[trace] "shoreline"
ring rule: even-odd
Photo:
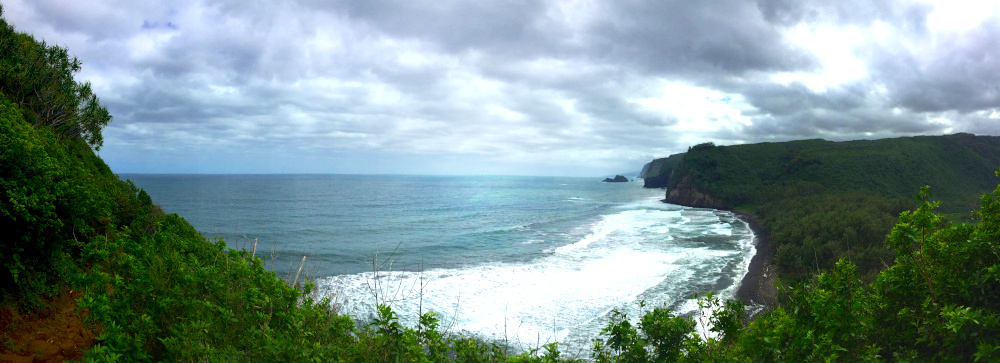
[[[757,217],[750,213],[738,210],[728,210],[746,223],[754,234],[754,244],[756,252],[752,258],[747,272],[741,281],[734,297],[749,305],[756,305],[765,307],[754,312],[747,318],[752,321],[757,315],[771,310],[776,306],[777,298],[777,290],[775,286],[776,275],[772,262],[775,254],[774,247],[769,234],[763,227]]]
[[[777,289],[775,285],[777,276],[773,263],[775,248],[768,232],[762,225],[756,216],[746,211],[726,208],[721,208],[717,210],[723,210],[733,213],[750,228],[754,235],[754,243],[755,252],[748,267],[747,273],[743,276],[735,293],[735,298],[749,306],[756,306],[763,307],[750,313],[747,319],[752,321],[756,316],[774,309],[777,305]],[[668,202],[666,198],[660,201],[665,203],[697,208],[706,208],[703,206],[695,206]]]

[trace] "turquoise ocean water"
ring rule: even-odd
[[[683,315],[697,311],[693,295],[715,291],[726,297],[732,296],[753,255],[752,232],[730,212],[690,208],[661,203],[663,190],[641,188],[641,182],[604,183],[588,178],[483,176],[226,175],[121,175],[147,191],[167,213],[178,213],[209,238],[223,237],[231,247],[250,250],[257,239],[257,255],[281,277],[294,275],[303,256],[307,256],[304,271],[316,282],[319,294],[331,297],[339,309],[361,319],[373,315],[375,301],[390,304],[407,324],[414,324],[420,311],[433,310],[442,316],[447,331],[503,341],[525,349],[552,341],[563,342],[563,352],[584,355],[614,308],[635,317],[641,313],[638,301],[645,301],[646,309],[664,305]],[[373,262],[380,267],[373,273]]]

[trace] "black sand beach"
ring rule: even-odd
[[[756,216],[746,212],[737,210],[732,210],[739,218],[747,223],[755,235],[754,243],[756,252],[752,259],[747,273],[742,280],[735,296],[748,305],[765,305],[766,309],[761,309],[757,313],[770,310],[776,305],[776,289],[774,285],[776,274],[773,267],[774,247],[771,242],[769,233],[763,228]]]

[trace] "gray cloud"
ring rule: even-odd
[[[983,25],[963,34],[957,34],[935,41],[931,54],[923,56],[911,53],[905,49],[891,48],[878,52],[873,68],[878,78],[883,80],[892,93],[894,103],[918,112],[935,112],[953,110],[965,112],[1000,107],[1000,47],[995,46],[1000,40],[1000,19],[993,18]]]
[[[682,77],[690,73],[721,73],[738,76],[748,71],[792,70],[812,67],[810,56],[785,42],[779,30],[764,20],[755,6],[747,1],[713,2],[666,1],[645,2],[627,2],[623,5],[610,11],[607,20],[594,29],[598,49],[606,49],[617,62],[633,62],[649,71]]]
[[[67,47],[85,63],[79,78],[90,81],[114,115],[102,154],[116,171],[209,172],[221,161],[218,172],[426,172],[602,175],[637,168],[644,160],[680,151],[697,142],[738,143],[821,137],[836,140],[953,132],[998,133],[1000,101],[1000,6],[970,14],[974,19],[958,25],[939,22],[948,6],[900,1],[783,1],[779,0],[702,2],[678,1],[521,1],[505,2],[443,1],[294,1],[285,3],[189,0],[173,2],[102,1],[91,3],[19,0],[4,4],[4,17],[18,29]],[[447,170],[465,163],[468,169]]]
[[[397,37],[429,41],[450,52],[479,49],[507,50],[521,48],[541,49],[545,44],[537,41],[546,39],[535,25],[545,10],[544,2],[526,0],[497,2],[443,1],[431,4],[408,1],[350,1],[320,2],[307,4],[317,9],[330,10],[340,13]]]

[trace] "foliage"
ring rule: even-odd
[[[810,140],[730,146],[698,145],[681,155],[684,159],[672,171],[669,188],[674,188],[685,176],[702,192],[709,194],[732,208],[745,210],[758,216],[764,228],[770,232],[775,250],[775,262],[782,277],[794,281],[805,279],[809,274],[832,268],[839,259],[845,258],[855,264],[867,280],[892,263],[893,251],[880,243],[894,223],[894,216],[909,207],[908,197],[922,185],[935,185],[937,197],[944,202],[951,219],[965,219],[976,204],[975,196],[990,191],[995,182],[991,171],[1000,163],[1000,137],[955,134],[944,136],[927,136],[841,142]]]
[[[838,262],[836,268],[793,290],[791,299],[779,310],[752,323],[748,330],[755,333],[745,335],[746,339],[757,338],[745,347],[765,347],[755,359],[810,360],[824,359],[869,360],[879,359],[932,360],[996,360],[995,348],[1000,340],[1000,322],[997,318],[1000,306],[993,297],[1000,291],[1000,281],[990,272],[1000,270],[1000,235],[989,230],[1000,221],[1000,186],[995,191],[983,196],[981,208],[976,214],[979,224],[952,224],[933,211],[940,203],[931,201],[927,187],[921,190],[919,207],[915,211],[902,213],[885,242],[896,252],[895,264],[878,275],[875,283],[869,286],[861,283],[853,265],[845,261]]]
[[[81,145],[76,142],[57,142],[49,129],[32,128],[25,120],[16,106],[0,94],[0,160],[0,255],[4,267],[0,272],[0,289],[21,297],[27,302],[35,302],[37,294],[53,291],[50,284],[57,273],[52,261],[63,252],[72,252],[74,247],[89,236],[104,230],[111,219],[110,200],[87,187],[101,172],[102,161],[88,158],[76,157]]]
[[[111,118],[99,104],[89,85],[76,83],[72,77],[81,65],[63,48],[46,45],[0,21],[0,165],[0,288],[6,301],[30,310],[41,302],[40,296],[56,292],[61,284],[84,294],[77,302],[86,322],[98,333],[97,344],[87,351],[87,361],[374,361],[526,361],[547,362],[564,361],[554,343],[517,355],[509,355],[497,345],[442,333],[437,316],[430,312],[421,317],[419,327],[403,327],[390,309],[380,306],[378,319],[361,326],[350,317],[336,313],[328,300],[313,297],[311,284],[291,286],[264,268],[261,259],[226,247],[224,240],[210,242],[178,215],[165,215],[146,193],[127,180],[119,180],[94,152],[101,144],[100,130]]]
[[[228,248],[222,240],[210,244],[178,215],[154,216],[154,234],[127,228],[121,229],[109,239],[89,245],[85,255],[91,268],[77,273],[71,281],[73,285],[87,290],[80,303],[92,323],[105,328],[91,352],[95,360],[104,360],[109,353],[123,361],[219,361],[230,360],[253,361],[403,361],[410,362],[451,360],[472,361],[562,361],[554,347],[541,356],[536,351],[510,357],[497,345],[442,333],[437,316],[430,311],[422,316],[418,327],[404,327],[390,307],[378,306],[378,316],[369,323],[360,326],[349,316],[336,314],[328,299],[316,300],[310,292],[313,286],[307,283],[300,289],[289,285],[264,268],[262,259]]]
[[[704,316],[711,316],[707,319],[710,326],[702,326],[717,335],[702,337],[696,331],[697,322],[689,318],[674,316],[667,308],[656,308],[644,314],[639,321],[636,328],[624,314],[617,310],[612,311],[611,320],[602,331],[603,339],[595,339],[591,358],[597,362],[665,362],[688,361],[712,361],[723,360],[732,355],[733,344],[742,333],[745,312],[743,304],[734,300],[722,301],[711,293],[698,299],[702,317],[697,319],[705,324]]]
[[[923,136],[888,139],[839,142],[812,140],[725,146],[695,146],[688,151],[678,169],[680,173],[690,176],[700,189],[726,201],[733,207],[749,204],[759,204],[775,193],[795,197],[818,191],[860,191],[892,198],[907,198],[923,185],[935,185],[937,197],[955,204],[948,206],[948,213],[966,213],[976,206],[975,196],[991,190],[995,182],[991,171],[1000,163],[1000,137],[960,134],[944,136]],[[675,186],[679,178],[673,178],[670,188]]]
[[[881,241],[894,222],[893,217],[905,208],[904,198],[886,198],[860,191],[819,192],[793,197],[778,197],[758,207],[757,212],[763,225],[769,230],[772,241],[777,246],[774,261],[786,277],[799,279],[832,267],[842,258],[856,264],[864,275],[871,276],[892,263],[893,255],[891,249],[885,247]]]
[[[1000,342],[1000,321],[997,316],[1000,311],[1000,305],[995,298],[1000,291],[1000,229],[1000,187],[981,197],[981,209],[975,212],[976,224],[951,224],[933,211],[940,203],[930,201],[930,194],[925,188],[921,192],[922,202],[917,210],[901,214],[899,221],[886,240],[897,252],[897,263],[880,275],[873,286],[881,309],[876,310],[876,317],[885,329],[875,332],[875,337],[885,348],[884,356],[901,357],[914,356],[936,360],[960,357],[997,358],[996,348]],[[902,339],[910,339],[908,344],[903,344]],[[887,334],[894,329],[901,329],[892,334]]]
[[[27,119],[35,125],[42,125],[50,127],[61,137],[81,139],[98,151],[103,143],[102,129],[111,121],[112,117],[105,107],[101,105],[89,82],[79,83],[74,80],[73,75],[81,70],[81,62],[76,57],[70,57],[66,48],[39,42],[29,35],[16,32],[13,27],[4,20],[0,18],[0,91],[23,107],[26,112]]]
[[[964,194],[986,188],[980,169],[999,164],[996,139],[961,134],[937,138],[908,138],[877,142],[833,143],[818,140],[728,148],[705,143],[691,148],[676,169],[694,178],[701,188],[759,214],[779,245],[776,260],[785,270],[802,274],[802,281],[785,290],[783,305],[746,323],[744,306],[710,295],[699,298],[702,318],[677,317],[664,307],[651,310],[634,320],[615,310],[600,339],[595,339],[591,359],[600,362],[748,361],[1000,361],[1000,221],[1000,185],[980,198],[972,222],[957,223],[934,210],[955,201],[951,211],[967,210]],[[497,344],[444,333],[434,312],[424,313],[416,327],[403,326],[395,312],[382,305],[371,323],[360,323],[333,310],[328,300],[313,297],[311,283],[289,287],[252,254],[227,248],[224,240],[208,241],[180,216],[163,214],[146,193],[128,181],[120,181],[92,150],[100,146],[100,136],[51,123],[48,113],[75,112],[76,122],[88,123],[80,105],[98,105],[70,76],[80,65],[66,56],[65,50],[40,43],[2,23],[0,27],[0,273],[0,288],[5,299],[30,308],[61,285],[84,292],[77,305],[99,337],[87,353],[87,361],[262,361],[549,362],[566,361],[555,342],[513,356]],[[903,213],[899,197],[916,182],[941,183],[941,202],[933,200],[928,188],[921,188],[916,210]],[[32,89],[45,97],[27,96]]]
[[[605,339],[595,342],[594,360],[604,362],[661,361],[877,361],[886,359],[908,361],[997,361],[1000,357],[1000,303],[996,298],[1000,293],[1000,191],[1000,186],[981,198],[981,208],[974,213],[978,223],[952,223],[933,211],[941,203],[932,201],[927,187],[920,191],[920,204],[916,210],[902,213],[885,242],[897,255],[895,263],[877,275],[874,284],[864,284],[855,265],[842,259],[833,268],[789,289],[786,301],[777,309],[759,316],[744,327],[740,318],[743,309],[738,305],[722,304],[710,295],[701,299],[699,305],[705,310],[713,310],[713,330],[721,336],[698,339],[693,324],[659,309],[642,316],[640,329],[634,328],[624,315],[616,312],[604,332]],[[662,349],[649,337],[657,334],[650,331],[666,331],[669,343]],[[649,326],[669,328],[649,330]]]
[[[655,187],[665,187],[669,184],[671,175],[673,175],[674,171],[683,160],[685,154],[677,154],[664,158],[655,159],[644,167],[641,177],[644,178],[644,187],[650,188]]]
[[[38,302],[37,295],[55,291],[60,284],[85,292],[78,302],[87,322],[99,332],[98,343],[87,352],[89,361],[229,361],[437,361],[455,359],[470,361],[564,361],[555,345],[509,357],[499,346],[443,333],[433,312],[421,316],[419,327],[403,327],[390,309],[380,306],[378,318],[366,326],[358,326],[351,317],[337,314],[328,300],[317,300],[311,293],[312,285],[291,286],[263,267],[262,259],[227,247],[224,241],[209,242],[180,216],[163,214],[146,193],[129,181],[118,180],[80,141],[58,140],[49,128],[32,127],[10,101],[0,97],[0,177],[0,232],[5,296],[11,296],[28,306]]]

